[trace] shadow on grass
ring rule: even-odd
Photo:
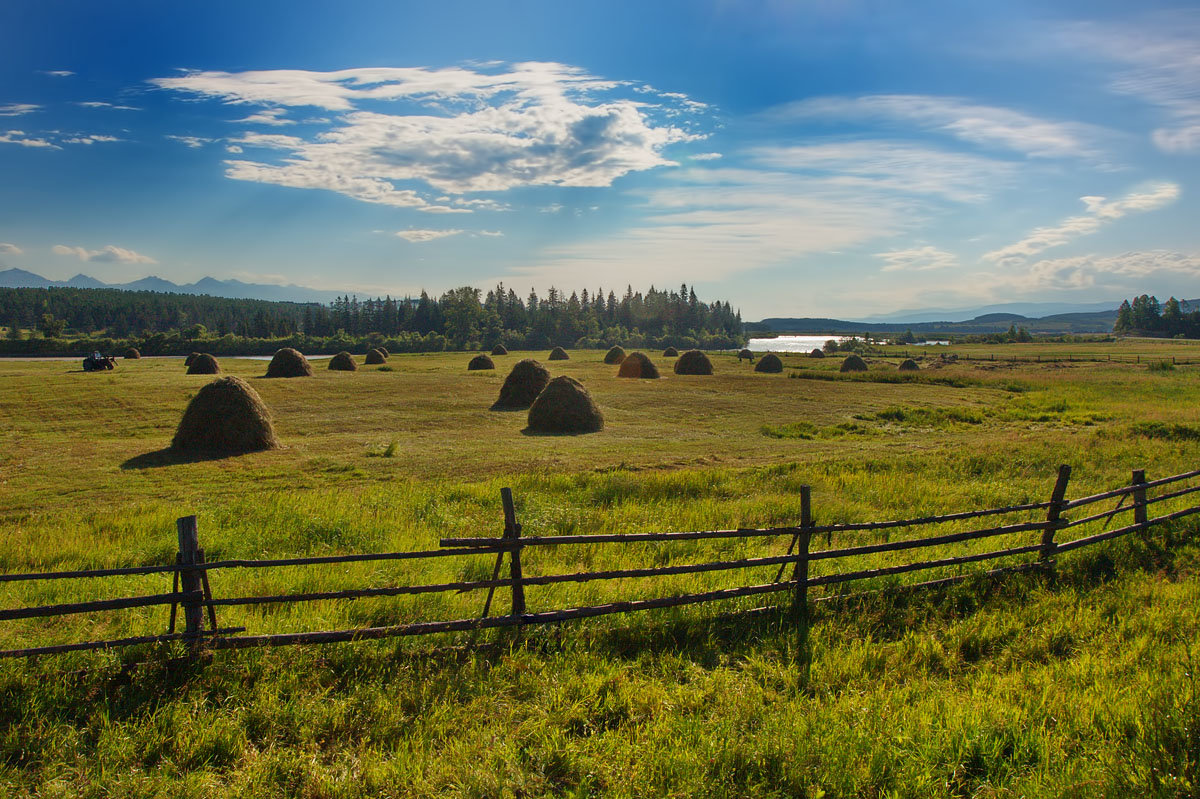
[[[175,465],[225,459],[239,456],[244,453],[206,450],[198,451],[183,451],[168,447],[162,449],[141,454],[130,458],[121,464],[121,470],[136,470],[158,468]]]

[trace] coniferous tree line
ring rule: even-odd
[[[1173,297],[1160,304],[1156,297],[1143,294],[1131,300],[1124,300],[1119,309],[1114,328],[1114,333],[1138,333],[1155,336],[1200,338],[1200,309],[1190,311],[1185,304]]]

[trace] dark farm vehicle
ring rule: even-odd
[[[97,352],[84,358],[83,361],[83,371],[89,372],[114,369],[116,360],[115,356],[104,356]]]

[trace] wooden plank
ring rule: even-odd
[[[1063,512],[1080,506],[1131,493],[1138,489],[1134,486],[1126,486],[1086,497],[1079,498],[1065,503],[1063,507]],[[1144,483],[1142,488],[1148,489],[1200,476],[1199,469]]]
[[[825,575],[809,580],[809,586],[835,584],[941,567],[959,565],[986,560],[1041,551],[1041,544],[1019,547],[936,560],[913,563],[875,569]]]
[[[1152,527],[1155,525],[1183,518],[1200,512],[1200,505],[1149,519],[1146,523],[1129,525],[1125,527],[1096,534],[1057,545],[1058,552],[1064,552],[1090,545]]]
[[[1134,489],[1132,495],[1134,503],[1134,520],[1136,524],[1148,524],[1147,498],[1145,486],[1146,482],[1144,470],[1132,470],[1131,484]]]
[[[0,621],[5,621],[29,618],[61,616],[92,612],[170,604],[176,602],[202,600],[202,594],[197,591],[193,593],[181,592],[122,598],[0,610]]]
[[[179,569],[181,593],[192,595],[187,599],[181,600],[184,623],[184,634],[194,637],[199,635],[203,627],[203,608],[194,597],[199,596],[199,600],[203,601],[202,583],[199,572],[192,567],[200,562],[197,522],[196,516],[192,515],[177,519],[177,528],[179,551]]]
[[[76,651],[105,650],[143,644],[162,643],[192,638],[182,633],[169,634],[83,642],[18,649],[0,650],[0,658],[25,657],[66,653]],[[231,627],[202,633],[206,636],[235,634],[244,631],[245,627]]]
[[[1046,522],[1038,521],[955,533],[925,538],[913,539],[829,550],[820,550],[813,552],[809,556],[811,560],[838,558],[892,551],[897,551],[937,546],[1002,535],[1044,529]]]
[[[1062,524],[1061,516],[1071,472],[1071,467],[1065,464],[1060,466],[1048,509],[1047,516],[1041,542],[1039,560],[1046,564],[1052,560],[1055,550],[1054,536],[1056,531]]]
[[[501,489],[502,502],[505,521],[504,538],[510,542],[518,542],[510,551],[510,571],[512,590],[512,615],[519,616],[524,614],[526,609],[524,591],[522,580],[521,547],[519,542],[521,527],[516,521],[515,512],[511,489],[506,487]]]

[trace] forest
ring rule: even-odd
[[[1190,310],[1192,303],[1179,301],[1174,296],[1160,304],[1156,297],[1143,294],[1133,299],[1123,301],[1118,310],[1117,318],[1113,329],[1115,333],[1135,333],[1157,336],[1188,338],[1200,338],[1200,310]]]

